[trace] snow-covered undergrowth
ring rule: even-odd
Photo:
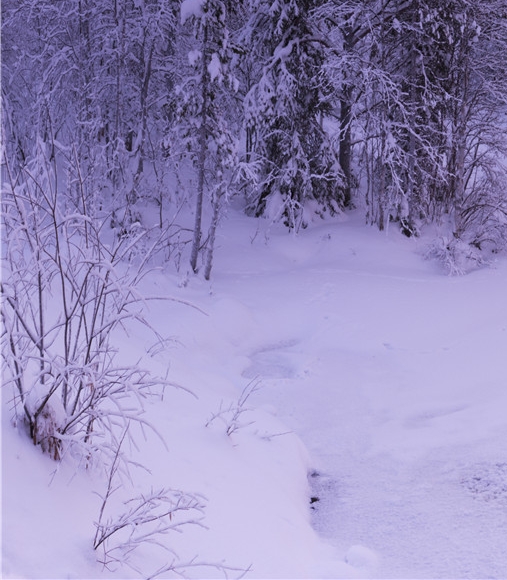
[[[144,316],[165,340],[155,344],[151,333],[141,327],[127,327],[117,354],[124,363],[136,362],[188,390],[166,388],[163,395],[146,404],[144,417],[162,437],[133,426],[137,447],[127,445],[121,450],[144,468],[131,466],[130,475],[119,473],[100,522],[121,522],[133,505],[124,501],[159,494],[181,499],[182,511],[168,516],[166,532],[155,536],[158,543],[142,543],[130,555],[122,551],[122,531],[111,537],[110,547],[118,559],[129,557],[130,567],[113,561],[106,568],[98,562],[104,553],[92,548],[109,475],[97,469],[82,470],[68,455],[57,465],[11,425],[11,395],[2,389],[2,572],[6,578],[147,578],[172,565],[189,578],[237,577],[256,578],[438,578],[507,577],[507,477],[507,397],[505,355],[507,351],[507,264],[501,260],[461,277],[449,277],[424,256],[427,241],[407,239],[393,229],[385,235],[363,226],[358,215],[343,221],[318,221],[298,235],[232,211],[219,232],[212,283],[167,266],[154,271],[140,284],[142,294],[175,297],[198,308],[175,301],[149,302]],[[158,577],[175,577],[169,570]]]

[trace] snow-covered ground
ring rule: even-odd
[[[121,345],[121,355],[132,362],[144,354],[144,363],[161,375],[169,367],[169,379],[194,392],[167,388],[163,398],[146,407],[146,415],[167,442],[167,448],[153,435],[138,438],[139,449],[130,453],[151,472],[133,468],[131,483],[126,479],[109,509],[121,509],[120,500],[163,486],[199,494],[205,507],[202,525],[192,525],[162,538],[182,562],[194,562],[184,573],[193,578],[224,577],[220,566],[229,567],[228,576],[237,578],[247,568],[245,578],[507,578],[507,264],[504,259],[462,277],[447,277],[436,263],[422,258],[427,240],[408,240],[393,229],[386,234],[364,226],[359,215],[340,221],[317,221],[297,236],[231,210],[219,233],[212,283],[166,268],[145,279],[143,291],[192,302],[199,310],[175,301],[150,303],[147,318],[168,341],[156,350],[146,331],[133,329]],[[98,564],[91,544],[98,513],[106,482],[98,471],[82,471],[67,457],[59,468],[36,449],[9,423],[9,396],[3,391],[2,436],[2,565],[5,578],[135,578],[141,575],[125,567],[110,571]],[[147,577],[175,556],[150,546],[140,548],[132,561]]]

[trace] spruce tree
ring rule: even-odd
[[[315,3],[310,0],[287,0],[274,2],[263,0],[252,5],[252,12],[245,44],[247,53],[262,63],[258,78],[245,98],[246,133],[252,136],[252,161],[259,169],[259,182],[251,193],[250,206],[257,216],[267,213],[283,218],[288,228],[297,229],[305,223],[305,211],[312,205],[311,211],[335,213],[343,204],[342,182],[337,156],[323,125],[325,118],[331,107],[330,98],[332,90],[324,71],[325,47],[314,34],[312,13]]]

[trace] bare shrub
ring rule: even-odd
[[[111,457],[118,445],[118,435],[133,421],[140,425],[146,424],[142,417],[144,400],[168,384],[165,379],[154,377],[135,363],[121,364],[116,346],[117,336],[127,325],[136,322],[149,328],[142,312],[143,299],[137,290],[137,285],[147,271],[150,257],[162,245],[159,239],[151,240],[140,256],[133,252],[149,234],[144,228],[116,237],[109,227],[112,216],[100,208],[94,192],[89,192],[76,163],[67,157],[59,166],[55,158],[45,154],[44,146],[40,144],[37,158],[14,176],[8,163],[4,164],[6,179],[3,198],[3,273],[1,289],[3,332],[2,337],[3,373],[4,385],[14,387],[13,407],[16,420],[23,419],[33,442],[56,459],[70,446],[89,461],[104,452]]]
[[[211,415],[206,424],[206,428],[218,420],[222,422],[225,428],[225,432],[229,437],[239,430],[252,424],[252,422],[244,422],[242,419],[243,415],[250,410],[246,405],[248,400],[252,394],[259,390],[259,381],[255,379],[246,385],[238,399],[226,407],[221,403],[219,410]]]
[[[100,553],[99,562],[110,571],[127,565],[143,577],[152,579],[167,573],[171,573],[178,577],[186,578],[188,569],[201,569],[205,571],[213,568],[222,572],[225,578],[229,578],[231,573],[237,578],[243,577],[250,568],[231,567],[223,562],[216,563],[203,560],[199,560],[197,556],[187,561],[182,561],[176,553],[165,540],[165,536],[172,532],[183,532],[186,526],[195,525],[207,529],[203,522],[206,499],[201,495],[165,488],[149,491],[130,498],[115,506],[111,499],[120,488],[124,491],[125,485],[120,467],[122,447],[127,434],[126,429],[118,444],[108,472],[106,488],[103,494],[98,494],[101,500],[98,519],[95,523],[95,533],[93,541],[93,549]],[[149,559],[143,558],[136,560],[135,556],[138,549],[150,546],[153,550]],[[151,571],[147,571],[147,562],[153,568],[158,561],[158,567]]]

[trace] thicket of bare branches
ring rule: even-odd
[[[112,206],[114,225],[128,232],[142,222],[140,202],[158,204],[160,228],[164,222],[164,208],[183,199],[194,210],[193,225],[172,258],[189,260],[191,270],[210,278],[216,230],[229,196],[243,193],[246,210],[284,220],[290,228],[307,223],[309,216],[338,213],[362,205],[367,222],[385,230],[393,221],[407,235],[418,235],[428,223],[437,223],[464,243],[501,250],[505,245],[506,132],[505,125],[507,78],[503,65],[507,51],[507,0],[346,0],[276,1],[226,3],[221,0],[204,1],[200,11],[190,2],[97,1],[5,0],[2,4],[2,109],[6,147],[12,167],[23,168],[37,156],[34,146],[38,139],[51,149],[56,142],[74,150],[84,178],[95,186],[94,206]],[[188,167],[178,162],[183,154],[195,165],[195,188],[186,178]]]
[[[13,387],[12,406],[15,418],[24,422],[33,442],[57,460],[69,447],[88,460],[98,457],[99,450],[110,456],[115,452],[118,434],[133,422],[143,426],[143,401],[149,396],[160,392],[166,383],[165,379],[154,377],[137,365],[120,363],[115,339],[125,324],[136,323],[147,326],[142,313],[143,298],[135,287],[146,273],[150,255],[158,247],[157,240],[150,241],[142,255],[133,252],[148,235],[148,231],[140,228],[127,235],[110,230],[111,215],[89,203],[87,188],[80,175],[78,161],[57,155],[51,159],[42,143],[36,160],[15,173],[7,161],[4,166],[6,178],[2,202],[3,254],[3,273],[1,287],[3,332],[2,341],[4,388]]]

